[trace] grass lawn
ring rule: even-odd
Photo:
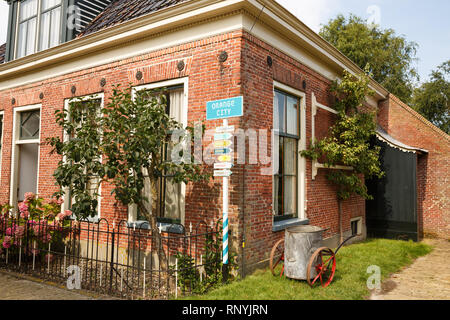
[[[337,256],[337,270],[333,281],[329,287],[325,288],[320,287],[311,289],[306,282],[277,277],[273,276],[268,268],[264,270],[259,270],[244,279],[212,290],[204,295],[187,297],[183,299],[202,300],[330,300],[360,300],[368,297],[369,291],[366,285],[367,280],[370,275],[366,271],[369,266],[376,265],[380,267],[383,279],[409,265],[417,258],[432,252],[432,247],[426,244],[382,239],[373,239],[365,242],[348,246],[341,249]]]

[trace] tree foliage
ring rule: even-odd
[[[92,99],[70,101],[68,109],[55,111],[57,122],[63,129],[66,139],[55,137],[48,140],[54,152],[63,157],[54,173],[54,177],[61,190],[56,194],[61,197],[70,189],[73,200],[72,211],[77,218],[84,218],[97,215],[99,188],[101,183],[106,181],[112,185],[112,193],[117,201],[123,205],[137,205],[155,231],[158,214],[157,202],[157,180],[164,176],[169,176],[175,183],[204,180],[208,176],[201,173],[200,166],[193,164],[189,149],[192,135],[191,130],[184,130],[181,124],[167,114],[166,98],[162,91],[146,91],[144,95],[138,92],[133,98],[131,87],[123,90],[118,85],[114,90],[109,102],[105,107],[99,108],[99,104]],[[147,178],[151,183],[151,199],[143,192]]]
[[[448,134],[450,134],[450,60],[448,60],[431,73],[429,81],[424,83],[418,88],[415,90],[412,105],[414,109],[420,113],[435,125]]]
[[[52,152],[62,156],[61,160],[53,175],[60,189],[56,196],[60,197],[67,194],[66,200],[72,204],[71,209],[75,216],[82,218],[95,216],[97,213],[99,193],[99,188],[105,173],[104,167],[101,156],[101,142],[102,118],[99,101],[92,96],[88,99],[74,99],[68,104],[68,108],[56,111],[56,122],[62,127],[64,135],[63,140],[59,137],[53,137],[48,140],[49,144],[53,146]]]
[[[380,147],[371,147],[370,140],[375,134],[376,125],[374,112],[367,111],[363,104],[367,96],[372,95],[373,91],[369,87],[369,78],[364,73],[356,77],[345,71],[342,80],[333,82],[331,90],[335,97],[334,109],[338,112],[336,122],[330,129],[330,135],[316,142],[312,143],[309,149],[300,154],[311,159],[320,159],[328,168],[340,165],[352,167],[354,170],[329,170],[326,177],[337,186],[337,195],[339,200],[346,200],[353,194],[357,194],[367,199],[372,198],[367,192],[367,188],[361,176],[368,178],[375,176],[382,177],[382,172],[380,168],[379,157]]]
[[[404,36],[397,35],[393,29],[382,29],[376,25],[370,25],[364,20],[352,14],[347,18],[342,15],[338,15],[335,19],[331,19],[320,31],[320,35],[363,69],[369,64],[371,74],[375,80],[381,84],[389,91],[406,103],[410,103],[415,84],[419,79],[417,71],[412,65],[416,60],[417,44],[413,42],[408,42]]]

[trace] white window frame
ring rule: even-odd
[[[69,109],[69,105],[70,101],[74,100],[79,101],[87,101],[101,99],[100,109],[103,109],[104,105],[104,92],[95,94],[78,97],[69,98],[64,100],[64,108],[67,112]],[[102,187],[100,184],[98,192],[99,193],[98,200],[98,211],[96,216],[86,218],[90,221],[97,221],[101,219],[101,204],[103,199],[102,194]],[[63,210],[69,210],[69,201],[66,201],[66,197],[65,195],[69,192],[68,188],[65,188],[64,192],[65,194],[63,198],[64,201],[63,206]],[[63,141],[66,142],[69,138],[65,131],[63,134]],[[66,158],[67,157],[63,156],[63,162],[66,162]],[[102,161],[102,156],[101,159]]]
[[[135,99],[137,92],[144,90],[149,90],[163,88],[167,88],[179,85],[183,85],[183,90],[184,98],[183,102],[182,119],[181,123],[186,128],[188,124],[188,98],[189,78],[187,77],[181,78],[175,79],[159,82],[136,86],[132,88],[132,98]],[[182,205],[181,212],[181,216],[180,218],[182,226],[185,224],[185,212],[186,204],[185,200],[186,192],[186,184],[182,182],[181,189],[181,195],[184,200]],[[130,205],[128,208],[128,221],[131,223],[145,222],[143,221],[137,221],[137,210],[136,205]]]
[[[42,11],[42,0],[37,0],[37,13],[36,22],[35,39],[35,43],[34,50],[32,54],[39,52],[40,32],[41,19]],[[14,39],[14,58],[17,59],[19,39],[19,32],[20,16],[22,1],[19,1],[17,10],[16,19],[16,25]],[[61,7],[60,26],[64,25],[63,24],[63,18],[64,14],[63,5],[64,5],[63,0],[61,0],[60,7]],[[58,30],[59,34],[59,44],[61,44],[61,30]],[[25,54],[22,58],[28,56]],[[57,6],[53,7],[56,8]]]
[[[10,198],[10,205],[16,208],[18,199],[17,198],[18,176],[19,156],[18,158],[19,150],[19,146],[26,144],[38,144],[38,155],[37,174],[37,178],[35,194],[38,194],[39,187],[40,165],[40,144],[42,132],[41,133],[42,125],[42,104],[36,104],[32,105],[14,108],[13,113],[13,124],[12,147],[11,173]],[[40,113],[39,132],[39,139],[34,139],[20,140],[20,113],[30,111],[34,111],[38,109]],[[17,209],[13,209],[13,211],[15,214]]]
[[[306,159],[299,154],[298,157],[297,203],[298,211],[298,217],[290,220],[282,221],[282,223],[289,223],[293,221],[307,220],[306,214],[307,208],[306,189],[307,185],[306,176]],[[298,141],[298,152],[306,150],[306,94],[303,92],[281,83],[277,81],[273,81],[273,93],[277,89],[292,95],[300,99],[300,123],[299,121],[300,129],[300,138]],[[273,196],[272,198],[272,210],[274,210]],[[274,191],[272,182],[272,195]],[[272,224],[275,223],[273,218]],[[272,150],[273,156],[275,154]]]
[[[350,227],[353,222],[357,222],[357,232],[356,236],[361,236],[363,233],[363,218],[362,216],[360,217],[352,218],[350,221]],[[352,232],[352,229],[351,230]]]
[[[4,135],[4,110],[0,111],[0,116],[1,120],[0,121],[2,125],[1,128],[2,128],[0,134],[0,185],[1,183],[1,177],[2,159],[2,155],[4,147],[3,143]]]

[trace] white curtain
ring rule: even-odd
[[[182,219],[184,207],[184,198],[182,192],[182,183],[173,183],[171,178],[166,179],[165,194],[165,217],[172,219]],[[169,94],[170,106],[170,116],[182,124],[183,115],[184,90],[180,88],[175,90],[170,90]],[[170,155],[170,150],[168,150],[168,154]]]

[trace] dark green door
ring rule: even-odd
[[[366,183],[370,194],[375,198],[366,202],[367,233],[369,237],[396,239],[406,239],[418,240],[417,207],[417,188],[416,184],[417,168],[417,154],[413,152],[405,152],[400,149],[392,147],[386,143],[378,140],[374,143],[381,147],[380,159],[385,176],[381,179],[368,180]]]

